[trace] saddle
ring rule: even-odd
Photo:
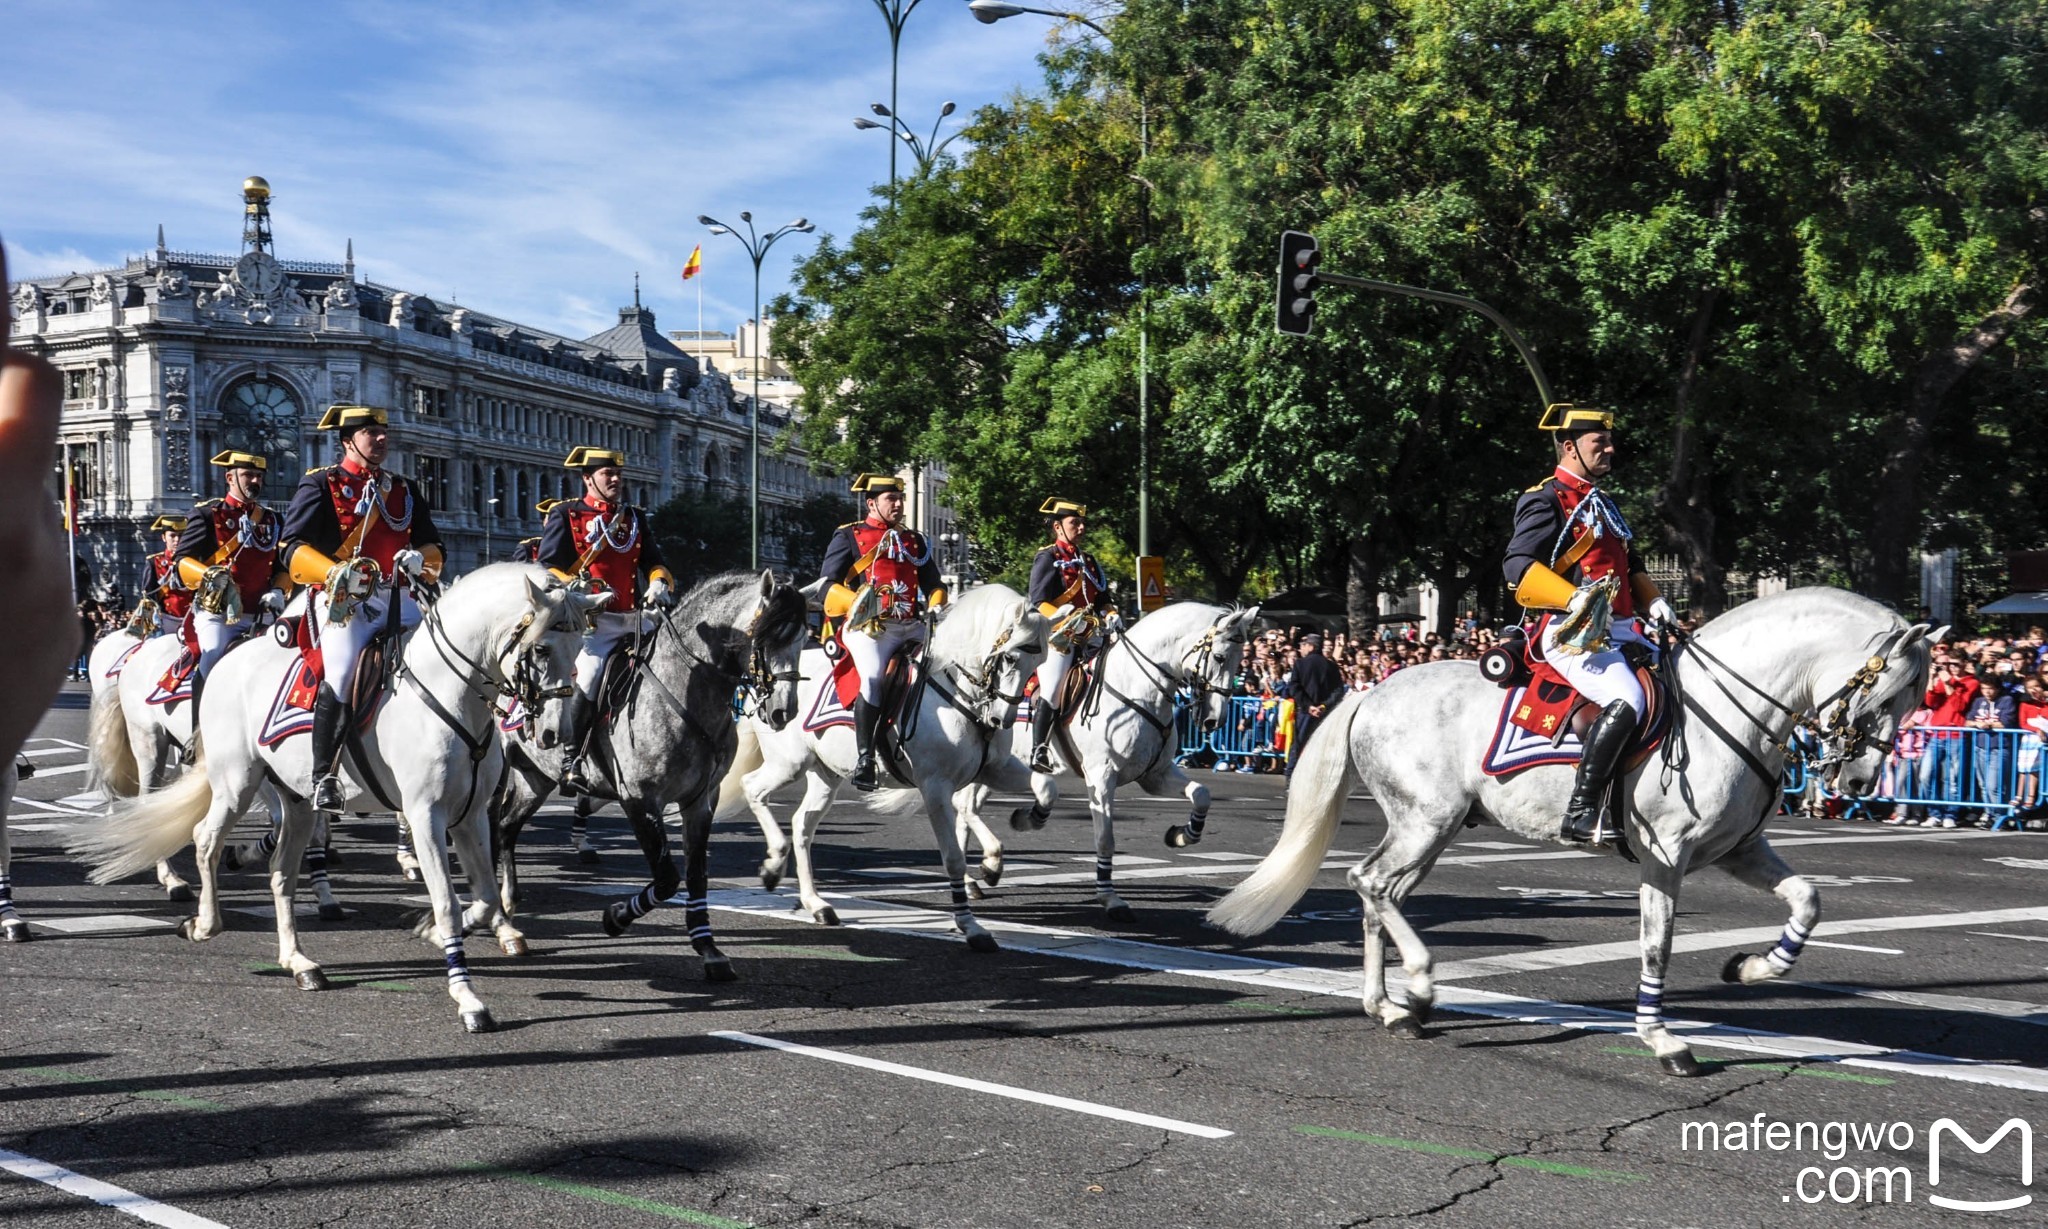
[[[1098,654],[1084,662],[1078,662],[1064,675],[1057,695],[1052,698],[1056,718],[1050,732],[1052,750],[1063,762],[1078,769],[1082,759],[1070,728],[1083,709],[1097,679]],[[1024,692],[1029,703],[1018,706],[1015,723],[1029,728],[1035,707],[1044,700],[1038,695],[1039,683],[1035,674],[1027,681]]]
[[[920,667],[922,648],[914,644],[902,647],[885,665],[876,747],[877,757],[899,783],[909,788],[912,784],[900,745],[915,733],[916,699],[928,677]],[[851,706],[859,691],[859,677],[843,641],[844,624],[832,627],[823,647],[832,668],[829,686],[821,687],[803,728],[814,733],[836,726],[853,725]]]
[[[275,696],[258,739],[262,746],[272,746],[286,738],[311,729],[313,708],[323,680],[323,659],[313,617],[309,612],[279,619],[269,632],[281,646],[298,649],[298,655]],[[360,655],[352,696],[347,697],[352,712],[356,713],[355,734],[367,729],[389,692],[388,683],[399,659],[391,637],[379,634],[367,644]]]
[[[1521,671],[1502,671],[1496,662],[1487,662],[1482,671],[1507,691],[1481,768],[1489,775],[1504,778],[1533,767],[1578,763],[1582,750],[1581,735],[1597,715],[1596,706],[1571,685],[1538,651],[1530,640],[1519,655]],[[1638,678],[1649,710],[1638,724],[1624,759],[1624,772],[1634,770],[1656,749],[1668,731],[1670,714],[1669,694],[1648,650],[1637,644],[1624,644],[1621,649]]]

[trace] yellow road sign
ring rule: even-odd
[[[1150,612],[1165,604],[1167,600],[1164,582],[1163,558],[1158,556],[1139,556],[1136,561],[1140,612]]]

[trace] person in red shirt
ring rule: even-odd
[[[1960,792],[1965,751],[1960,732],[1969,706],[1981,687],[1976,677],[1962,663],[1945,656],[1936,663],[1933,679],[1923,701],[1933,712],[1928,742],[1921,758],[1917,788],[1922,797],[1931,799],[1926,826],[1955,827],[1955,803]]]
[[[535,560],[569,582],[612,595],[610,606],[592,616],[592,628],[577,656],[574,675],[577,690],[564,739],[570,750],[560,781],[566,792],[585,792],[589,789],[581,759],[595,721],[590,721],[606,659],[627,636],[652,629],[652,620],[641,611],[642,596],[648,604],[669,609],[677,602],[676,580],[665,564],[645,511],[622,502],[624,453],[579,445],[565,458],[565,467],[582,473],[585,492],[580,499],[558,501],[547,509]]]
[[[185,525],[185,518],[174,515],[161,515],[154,520],[150,529],[160,532],[164,550],[146,557],[143,570],[142,599],[156,606],[156,630],[160,633],[178,633],[191,606],[192,594],[180,577],[176,560],[177,550]]]

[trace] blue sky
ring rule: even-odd
[[[889,92],[888,31],[872,0],[668,0],[664,3],[295,3],[6,0],[0,4],[0,228],[16,278],[113,265],[152,246],[159,221],[173,250],[235,252],[240,240],[240,180],[257,173],[271,181],[277,254],[284,259],[337,260],[352,237],[360,276],[577,337],[614,325],[637,269],[663,329],[696,328],[697,288],[678,279],[692,246],[705,244],[704,326],[729,329],[751,311],[751,266],[738,244],[695,223],[701,212],[733,220],[743,208],[771,227],[805,214],[824,232],[845,236],[887,172],[888,139],[851,123]],[[966,112],[1035,85],[1052,22],[1027,15],[985,27],[957,0],[924,0],[904,28],[900,112],[925,132],[947,99]],[[795,234],[780,241],[763,268],[763,301],[787,286],[789,267],[815,240]]]

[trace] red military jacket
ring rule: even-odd
[[[895,530],[873,518],[840,526],[828,544],[820,575],[830,583],[856,588],[864,582],[875,587],[884,617],[912,620],[920,613],[921,606],[943,582],[927,540],[914,529]],[[863,574],[855,565],[872,555],[872,560]]]
[[[1517,504],[1513,537],[1506,553],[1505,574],[1512,591],[1532,563],[1541,562],[1575,586],[1610,575],[1621,581],[1611,610],[1617,619],[1637,615],[1632,576],[1645,570],[1632,546],[1632,533],[1610,497],[1579,476],[1559,466],[1549,478],[1523,494]]]
[[[350,457],[333,466],[308,472],[302,479],[285,514],[283,530],[287,553],[301,544],[339,561],[351,557],[373,559],[386,577],[394,574],[394,556],[402,549],[439,545],[441,540],[426,504],[402,477],[380,469],[371,473]],[[375,511],[374,519],[351,552],[344,549],[361,521]]]
[[[177,575],[176,555],[173,551],[167,550],[148,557],[154,584],[154,592],[162,612],[175,619],[183,619],[190,610],[194,594],[183,586]]]
[[[189,517],[177,549],[178,559],[194,559],[203,567],[222,565],[229,567],[245,609],[254,610],[275,577],[277,552],[281,539],[282,519],[268,507],[240,503],[232,495],[200,504]]]
[[[618,612],[636,609],[642,576],[665,566],[644,510],[627,505],[609,504],[588,496],[556,504],[549,512],[536,553],[536,562],[570,576],[581,574],[596,579],[616,596],[608,609]]]

